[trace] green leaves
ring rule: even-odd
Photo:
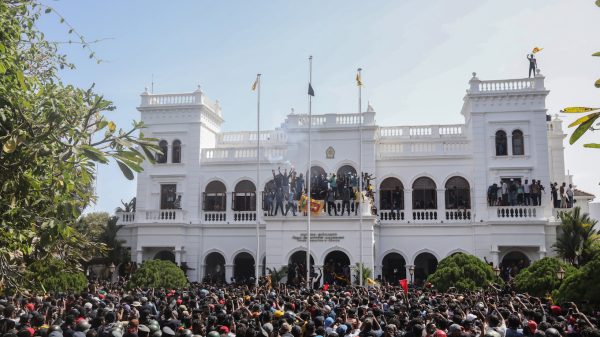
[[[599,7],[600,7],[600,0],[596,0],[595,4]]]
[[[117,163],[120,169],[124,175],[128,180],[132,180],[134,179],[134,175],[130,168],[125,164],[122,162],[117,160]]]
[[[594,84],[596,88],[600,88],[600,79],[598,79]]]
[[[600,113],[594,113],[584,117],[587,117],[593,115],[592,117],[588,118],[585,122],[581,123],[573,133],[570,138],[569,141],[571,145],[577,141],[584,133],[592,127],[594,122],[600,117]]]
[[[562,113],[583,113],[592,111],[600,109],[600,108],[581,107],[568,107],[561,110],[559,111]]]
[[[600,115],[600,112],[596,112],[596,113],[589,114],[585,116],[578,119],[570,124],[569,125],[568,127],[571,127],[579,125],[591,119],[592,118],[597,116]]]
[[[593,55],[591,56],[600,57],[600,52],[596,52],[592,54]]]

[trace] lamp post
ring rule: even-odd
[[[495,274],[496,277],[499,277],[500,275],[501,270],[496,266],[493,270]]]
[[[563,280],[565,275],[565,271],[562,266],[561,266],[557,272],[557,277],[562,283],[562,279]]]
[[[410,283],[413,284],[413,279],[415,267],[416,266],[412,265],[409,268],[410,279]]]

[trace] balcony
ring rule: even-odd
[[[541,207],[537,206],[490,206],[489,208],[491,211],[489,215],[490,219],[508,220],[537,219],[539,214],[541,218]]]

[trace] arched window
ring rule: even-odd
[[[381,184],[379,189],[380,193],[380,210],[404,210],[404,190],[402,182],[396,178],[391,177],[385,179]]]
[[[445,199],[446,209],[470,209],[470,186],[467,180],[462,177],[456,176],[451,178],[446,182],[445,187]]]
[[[212,181],[206,186],[205,191],[203,195],[203,211],[226,211],[226,187],[222,182],[218,181]]]
[[[427,177],[421,177],[416,180],[413,184],[413,209],[437,209],[437,195],[436,186],[435,182],[431,179]]]
[[[179,140],[174,140],[172,146],[172,163],[181,163],[181,141]]]
[[[318,166],[312,166],[311,168],[310,181],[311,197],[315,199],[323,200],[325,197],[327,189],[327,175],[325,171],[322,167]],[[308,182],[305,182],[306,188],[308,188]]]
[[[168,152],[168,144],[166,140],[161,140],[158,145],[162,153],[157,153],[156,158],[156,162],[159,163],[165,163],[167,162]]]
[[[505,131],[501,130],[500,130],[496,132],[495,136],[496,156],[506,156],[507,154],[507,136]]]
[[[247,180],[243,180],[238,183],[235,187],[234,192],[232,195],[232,209],[235,211],[256,211],[256,190],[255,186],[251,181]]]
[[[523,133],[522,131],[517,129],[512,132],[512,154],[515,155],[524,155],[524,142]]]
[[[359,181],[356,170],[353,166],[348,165],[344,165],[338,169],[337,174],[337,185],[339,189],[345,186],[349,186],[357,188]]]

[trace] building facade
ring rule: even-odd
[[[357,113],[313,115],[311,128],[312,172],[346,174],[358,173],[360,168],[373,176],[374,201],[361,203],[356,213],[338,216],[320,212],[311,217],[311,258],[317,268],[331,262],[352,266],[361,261],[374,271],[374,276],[386,279],[406,277],[413,268],[415,280],[423,279],[436,268],[438,261],[456,252],[469,252],[496,265],[523,260],[532,261],[551,254],[558,224],[550,198],[550,182],[572,181],[565,173],[562,121],[548,118],[545,101],[549,92],[544,85],[544,77],[538,73],[534,78],[482,81],[474,74],[469,82],[461,112],[465,123],[455,125],[381,126],[375,123],[376,112],[370,105],[361,116]],[[142,94],[139,109],[148,136],[159,139],[163,153],[154,165],[145,161],[143,172],[137,176],[136,212],[118,214],[123,228],[119,233],[137,263],[156,258],[166,258],[187,266],[189,280],[196,281],[208,276],[229,281],[253,275],[258,260],[260,272],[287,265],[293,261],[306,261],[307,217],[303,213],[271,216],[263,207],[256,213],[256,197],[264,206],[264,191],[273,181],[272,170],[294,168],[298,172],[308,172],[308,115],[290,113],[278,129],[260,132],[260,167],[257,171],[257,131],[222,132],[223,116],[218,102],[213,102],[199,89],[191,93],[177,94]],[[538,179],[545,188],[539,204],[528,202],[490,204],[488,199],[489,185],[512,181],[524,182]],[[338,197],[334,202],[338,208],[342,202]]]

